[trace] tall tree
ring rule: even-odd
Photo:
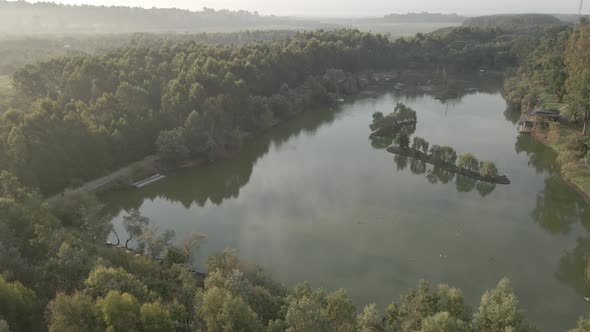
[[[590,22],[586,19],[582,19],[568,41],[565,53],[565,62],[567,66],[568,76],[566,83],[568,94],[567,100],[570,113],[577,119],[583,121],[583,133],[585,136],[588,132],[588,123],[590,116]]]
[[[495,289],[488,291],[482,296],[480,305],[473,317],[473,327],[478,331],[485,332],[508,331],[519,331],[521,332],[534,331],[529,325],[525,318],[520,308],[519,303],[511,287],[508,279],[505,278],[500,281]]]
[[[140,211],[134,208],[128,215],[123,217],[123,226],[127,232],[128,236],[125,243],[125,247],[128,248],[129,242],[134,239],[138,238],[145,232],[150,221],[146,216],[141,215]]]
[[[67,295],[63,293],[58,293],[54,299],[49,304],[47,308],[50,316],[49,325],[49,330],[53,332],[66,331],[84,331],[93,332],[104,331],[105,328],[100,314],[91,298],[78,292],[71,295]]]

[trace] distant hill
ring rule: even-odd
[[[548,14],[510,14],[508,15],[500,15],[482,16],[470,18],[464,21],[462,25],[467,26],[478,27],[485,26],[496,26],[508,28],[515,27],[542,26],[546,26],[563,23],[556,17]]]
[[[12,1],[0,0],[0,34],[46,33],[121,33],[144,32],[226,32],[242,30],[267,29],[306,29],[329,28],[324,24],[314,21],[286,17],[266,16],[260,15],[256,12],[204,9],[200,11],[193,11],[177,9],[122,7],[90,6],[86,5],[76,6],[51,3],[31,3],[24,1]]]
[[[574,14],[555,14],[554,16],[561,20],[562,21],[568,23],[575,23],[579,21],[580,17],[580,15]],[[582,15],[582,17],[589,18],[590,18],[590,15]]]
[[[389,14],[382,17],[374,18],[369,18],[358,20],[364,22],[398,23],[461,23],[466,20],[466,17],[455,14],[447,14],[435,13],[421,12],[421,13],[393,14]]]

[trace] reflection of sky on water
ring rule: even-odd
[[[396,299],[421,278],[461,287],[471,304],[476,304],[484,290],[493,287],[501,277],[507,276],[511,279],[528,317],[544,331],[562,330],[574,325],[578,316],[586,313],[586,304],[582,297],[587,291],[579,276],[584,267],[583,258],[590,250],[586,231],[579,222],[590,215],[575,193],[556,177],[551,152],[530,138],[517,138],[515,126],[504,117],[505,104],[499,93],[478,93],[465,96],[458,102],[448,105],[427,96],[404,98],[388,94],[345,104],[335,113],[327,111],[307,114],[255,141],[238,157],[201,168],[183,171],[144,189],[117,193],[109,197],[108,204],[116,224],[122,217],[121,209],[138,208],[158,226],[175,230],[179,238],[193,231],[205,232],[209,238],[200,253],[200,258],[228,247],[236,248],[242,258],[262,265],[277,279],[289,284],[305,280],[331,289],[345,287],[359,306],[375,301],[382,306]],[[406,167],[399,167],[394,155],[370,146],[368,125],[373,112],[391,113],[396,102],[404,102],[419,112],[416,134],[434,144],[451,145],[458,153],[471,152],[481,160],[493,160],[502,174],[507,174],[513,184],[499,187],[482,197],[480,189],[457,191],[456,178],[446,184],[432,184],[425,174],[415,175],[420,166],[407,161]]]

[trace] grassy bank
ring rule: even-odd
[[[590,167],[585,159],[572,153],[572,146],[574,141],[585,138],[581,134],[581,129],[568,122],[559,122],[552,125],[544,130],[539,129],[533,134],[536,138],[556,151],[559,155],[559,161],[561,165],[561,174],[564,180],[578,191],[590,205]],[[536,84],[533,87],[539,99],[539,106],[552,109],[566,110],[567,105],[563,102],[559,102],[557,97],[553,94],[549,92],[542,86]],[[589,142],[590,138],[586,138]]]
[[[577,158],[571,159],[564,155],[570,151],[569,146],[570,142],[578,137],[582,137],[579,129],[562,123],[558,123],[545,135],[536,135],[546,144],[559,153],[561,166],[561,173],[564,180],[577,189],[584,197],[586,201],[590,204],[590,167],[586,163],[585,158]],[[558,134],[551,134],[551,131],[558,131]]]

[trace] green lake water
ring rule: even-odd
[[[144,188],[116,192],[104,198],[109,212],[118,228],[126,210],[137,208],[161,229],[173,229],[179,239],[194,230],[209,236],[195,259],[200,269],[205,256],[235,247],[241,259],[262,265],[273,278],[288,285],[303,281],[331,290],[345,288],[359,308],[374,301],[382,309],[422,279],[460,287],[471,306],[476,306],[483,292],[493,287],[504,275],[510,279],[527,317],[542,331],[563,331],[574,326],[579,316],[590,314],[590,305],[582,298],[590,293],[584,282],[585,257],[590,254],[590,208],[560,179],[553,152],[530,137],[517,135],[515,122],[519,116],[508,111],[498,88],[488,84],[478,91],[444,103],[427,95],[409,95],[386,88],[375,96],[349,100],[334,109],[311,111],[285,123],[249,143],[236,158],[173,173],[164,180]],[[493,160],[501,173],[509,177],[513,184],[491,188],[438,175],[432,169],[386,152],[383,142],[370,142],[368,125],[373,112],[391,113],[397,102],[402,102],[418,111],[416,134],[433,144],[450,145],[459,153],[471,152],[481,160]]]

